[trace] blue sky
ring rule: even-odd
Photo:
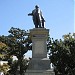
[[[46,26],[44,26],[48,29],[50,29],[50,33],[51,37],[56,38],[54,39],[58,39],[62,38],[62,35],[67,34],[70,32],[71,33],[75,32],[74,31],[75,26],[73,25],[75,25],[74,22],[74,15],[75,17],[74,12],[75,10],[74,9],[75,5],[74,7],[75,0],[0,0],[0,35],[7,35],[9,34],[8,31],[11,27],[14,27],[22,29],[27,30],[34,28],[34,23],[33,25],[32,17],[29,17],[27,14],[31,12],[34,8],[36,4],[39,5],[39,6],[42,11],[44,17],[46,21]]]
[[[70,32],[73,33],[74,31],[74,0],[0,0],[0,35],[7,35],[9,34],[8,31],[11,27],[14,27],[23,29],[28,30],[34,28],[34,23],[33,25],[32,17],[29,17],[27,14],[31,12],[34,8],[36,4],[39,5],[39,6],[43,13],[44,17],[46,21],[46,26],[44,26],[48,29],[50,29],[50,33],[51,37],[56,38],[54,39],[58,38],[58,39],[63,37],[61,36]]]

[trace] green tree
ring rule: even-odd
[[[7,48],[6,44],[2,43],[1,41],[0,43],[0,60],[4,60],[5,58],[5,56],[7,52]]]
[[[23,64],[22,66],[22,61],[24,57],[24,55],[27,51],[32,49],[31,45],[31,41],[30,38],[29,33],[28,33],[24,30],[18,29],[20,28],[15,28],[11,27],[11,29],[9,31],[10,35],[6,36],[2,36],[1,35],[0,40],[3,42],[9,47],[7,51],[8,51],[7,56],[9,58],[13,55],[15,55],[18,59],[19,64],[20,68],[20,75],[24,74],[23,73],[23,68],[22,70]],[[12,61],[11,59],[8,59],[8,63],[11,67]]]
[[[20,66],[18,60],[14,60],[13,62],[12,60],[11,70],[9,70],[9,74],[10,72],[10,71],[12,72],[10,73],[15,75],[19,72]],[[25,71],[26,71],[26,68],[27,70],[29,60],[25,58],[26,59],[23,59],[21,63],[22,65],[22,70]]]
[[[49,40],[48,47],[49,51],[50,49],[50,54],[49,55],[51,56],[49,56],[51,63],[53,63],[54,70],[56,75],[75,75],[75,39],[73,35],[69,34],[63,36],[64,39],[62,41],[61,39],[59,40],[56,39],[55,41],[53,38]]]
[[[7,48],[6,44],[5,44],[1,42],[0,43],[0,62],[1,62],[5,60],[5,57],[7,52]],[[3,64],[0,63],[0,72],[2,72],[6,74],[7,74],[8,71],[10,67],[7,63],[3,63]]]
[[[7,74],[9,69],[10,69],[10,67],[7,63],[3,63],[3,65],[0,64],[0,72],[2,72],[6,75]]]

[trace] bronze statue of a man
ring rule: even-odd
[[[33,21],[35,26],[35,28],[44,28],[44,23],[45,21],[43,16],[41,10],[40,10],[38,5],[36,5],[34,11],[33,9],[32,13],[29,13],[28,16],[32,16],[33,17]]]

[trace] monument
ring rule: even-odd
[[[29,13],[28,16],[32,16],[33,17],[33,21],[36,29],[37,28],[39,27],[40,28],[44,28],[44,22],[45,22],[44,18],[42,14],[42,11],[40,10],[38,5],[36,5],[34,11],[33,9],[32,13]]]
[[[32,40],[32,58],[29,64],[29,66],[25,74],[26,75],[55,75],[55,72],[54,74],[53,70],[50,69],[50,61],[47,57],[47,46],[46,42],[49,34],[49,29],[44,28],[44,23],[45,21],[42,15],[41,13],[40,15],[41,11],[41,10],[37,8],[40,8],[36,5],[34,10],[31,12],[33,13],[27,14],[33,16],[33,20],[35,27],[36,28],[30,29],[30,36]],[[36,15],[35,13],[36,11]]]

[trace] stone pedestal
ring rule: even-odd
[[[49,33],[49,30],[48,29],[40,28],[33,28],[35,29],[31,29],[30,32],[31,37],[33,45],[32,46],[32,58],[47,58],[47,50],[46,41],[48,37]]]
[[[49,29],[41,28],[35,28],[30,30],[30,34],[32,41],[32,60],[30,61],[28,69],[26,73],[24,74],[27,75],[55,75],[53,71],[48,69],[50,69],[50,61],[47,57],[47,46],[46,42],[49,34]]]

